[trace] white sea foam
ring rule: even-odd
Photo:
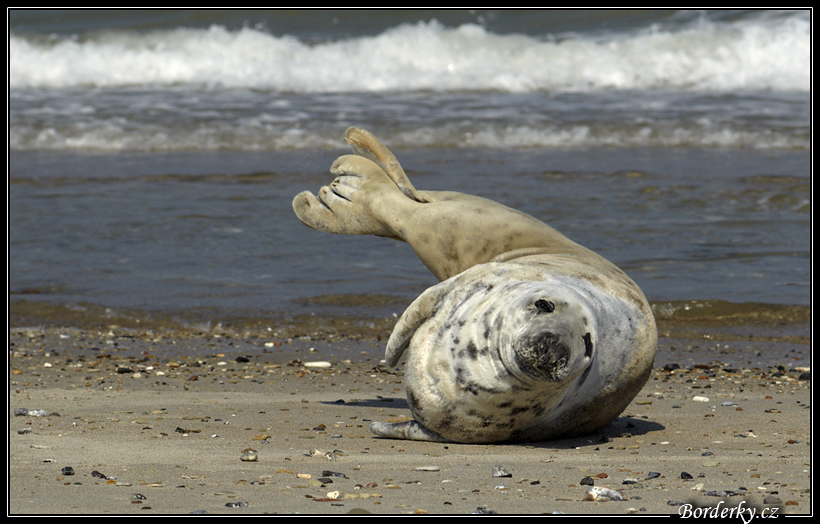
[[[701,20],[675,31],[658,28],[606,37],[583,35],[561,39],[520,35],[497,35],[471,23],[451,29],[435,21],[401,25],[377,35],[314,44],[248,27],[232,31],[218,25],[202,30],[181,28],[144,33],[110,32],[81,37],[31,37],[11,33],[9,40],[9,85],[11,89],[188,85],[261,89],[288,92],[368,92],[412,90],[529,92],[615,89],[749,90],[810,90],[811,23],[806,16],[797,15],[773,20],[758,19],[726,23]]]
[[[773,132],[766,129],[739,129],[726,126],[674,126],[648,125],[627,129],[580,125],[548,126],[529,126],[524,124],[484,125],[476,124],[463,129],[456,126],[418,127],[389,134],[384,138],[394,147],[438,147],[487,149],[625,147],[673,147],[805,150],[810,147],[810,137]],[[15,126],[10,134],[9,145],[12,150],[35,149],[121,151],[235,150],[240,151],[305,149],[343,149],[344,144],[339,136],[331,135],[325,130],[304,130],[293,127],[267,126],[251,122],[240,124],[233,122],[170,130],[147,124],[136,125],[114,120],[93,122],[60,128],[54,126],[26,129]]]
[[[394,147],[512,148],[653,147],[691,147],[809,149],[810,22],[805,13],[751,13],[730,21],[702,18],[625,32],[548,35],[500,34],[470,23],[451,28],[435,21],[398,25],[377,35],[309,41],[252,27],[230,30],[225,27],[161,29],[148,32],[118,31],[87,33],[73,37],[12,33],[9,42],[9,147],[13,150],[270,150],[344,147],[340,131],[350,124],[368,125]]]

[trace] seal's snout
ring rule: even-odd
[[[570,349],[564,342],[560,336],[551,332],[545,332],[522,341],[517,353],[521,367],[530,375],[544,380],[555,381],[560,381],[567,375],[570,359]]]

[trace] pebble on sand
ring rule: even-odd
[[[248,448],[244,450],[241,455],[239,460],[249,462],[254,462],[258,460],[258,454],[255,449]]]
[[[505,468],[501,466],[494,466],[492,472],[492,476],[495,478],[505,478],[512,477],[512,474],[505,470]]]
[[[47,416],[47,412],[45,410],[37,409],[19,408],[14,409],[14,416],[19,416],[44,417]]]

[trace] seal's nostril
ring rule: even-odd
[[[534,304],[539,313],[551,313],[555,310],[555,306],[553,302],[542,299],[538,299]]]
[[[589,358],[590,357],[592,356],[593,350],[593,344],[591,340],[591,336],[590,333],[586,333],[583,337],[584,342],[585,346],[585,357]]]

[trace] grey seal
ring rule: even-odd
[[[330,168],[335,180],[315,195],[305,190],[293,199],[293,209],[300,221],[313,229],[332,233],[377,235],[407,242],[439,281],[414,300],[398,320],[386,346],[386,363],[393,367],[406,354],[405,387],[413,421],[397,423],[373,422],[369,428],[380,437],[444,442],[483,443],[511,441],[541,441],[590,433],[612,422],[633,399],[649,378],[657,346],[657,330],[651,309],[640,287],[615,265],[531,216],[488,199],[457,192],[416,190],[391,151],[366,130],[350,127],[344,135],[354,154],[339,157]]]

